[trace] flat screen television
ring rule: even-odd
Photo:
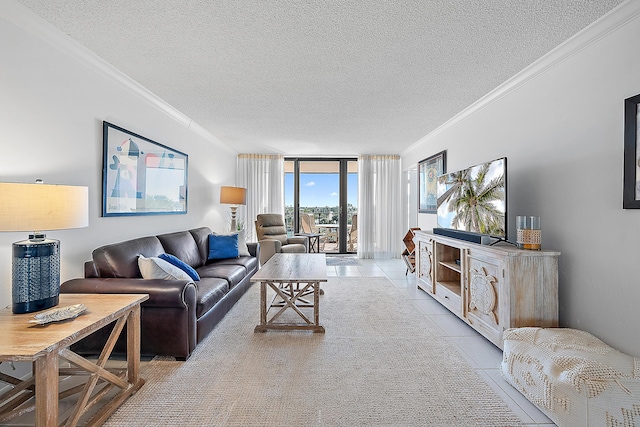
[[[455,172],[442,174],[438,177],[436,190],[437,198],[437,221],[438,227],[464,232],[470,232],[506,240],[507,236],[507,159],[504,157]]]

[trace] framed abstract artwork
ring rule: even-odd
[[[446,172],[446,150],[418,162],[418,179],[419,213],[437,213],[437,196],[436,191],[437,177]]]
[[[624,148],[624,169],[623,192],[623,209],[640,209],[640,149],[638,145],[640,138],[640,118],[638,106],[640,103],[640,94],[625,100]]]
[[[103,125],[103,188],[102,217],[117,216],[175,214],[187,214],[188,155],[180,152],[105,121]]]

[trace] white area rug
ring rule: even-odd
[[[259,319],[259,286],[253,286],[186,362],[153,360],[141,371],[147,383],[106,422],[105,426],[517,426],[521,422],[443,338],[431,329],[424,316],[385,278],[334,278],[322,286],[325,291],[320,303],[320,320],[326,330],[325,335],[302,331],[271,331],[264,333],[252,332]]]

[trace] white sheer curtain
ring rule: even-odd
[[[402,210],[401,163],[399,155],[361,155],[358,161],[358,258],[399,258],[402,250],[402,233],[403,221]]]
[[[284,157],[280,155],[256,154],[239,154],[238,158],[237,171],[237,185],[247,189],[247,196],[246,205],[239,212],[238,220],[243,222],[245,231],[246,240],[254,243],[257,239],[255,231],[255,221],[258,213],[279,213],[284,215]]]

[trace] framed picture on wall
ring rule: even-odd
[[[103,125],[103,188],[102,217],[117,216],[175,214],[187,214],[187,190],[188,156],[180,152],[105,121]]]
[[[436,191],[437,177],[446,172],[446,150],[443,151],[423,160],[418,163],[418,181],[419,213],[437,213],[437,195]]]
[[[624,170],[623,193],[623,209],[640,209],[640,150],[637,143],[640,139],[640,119],[638,105],[640,102],[640,95],[625,99],[624,156]]]

